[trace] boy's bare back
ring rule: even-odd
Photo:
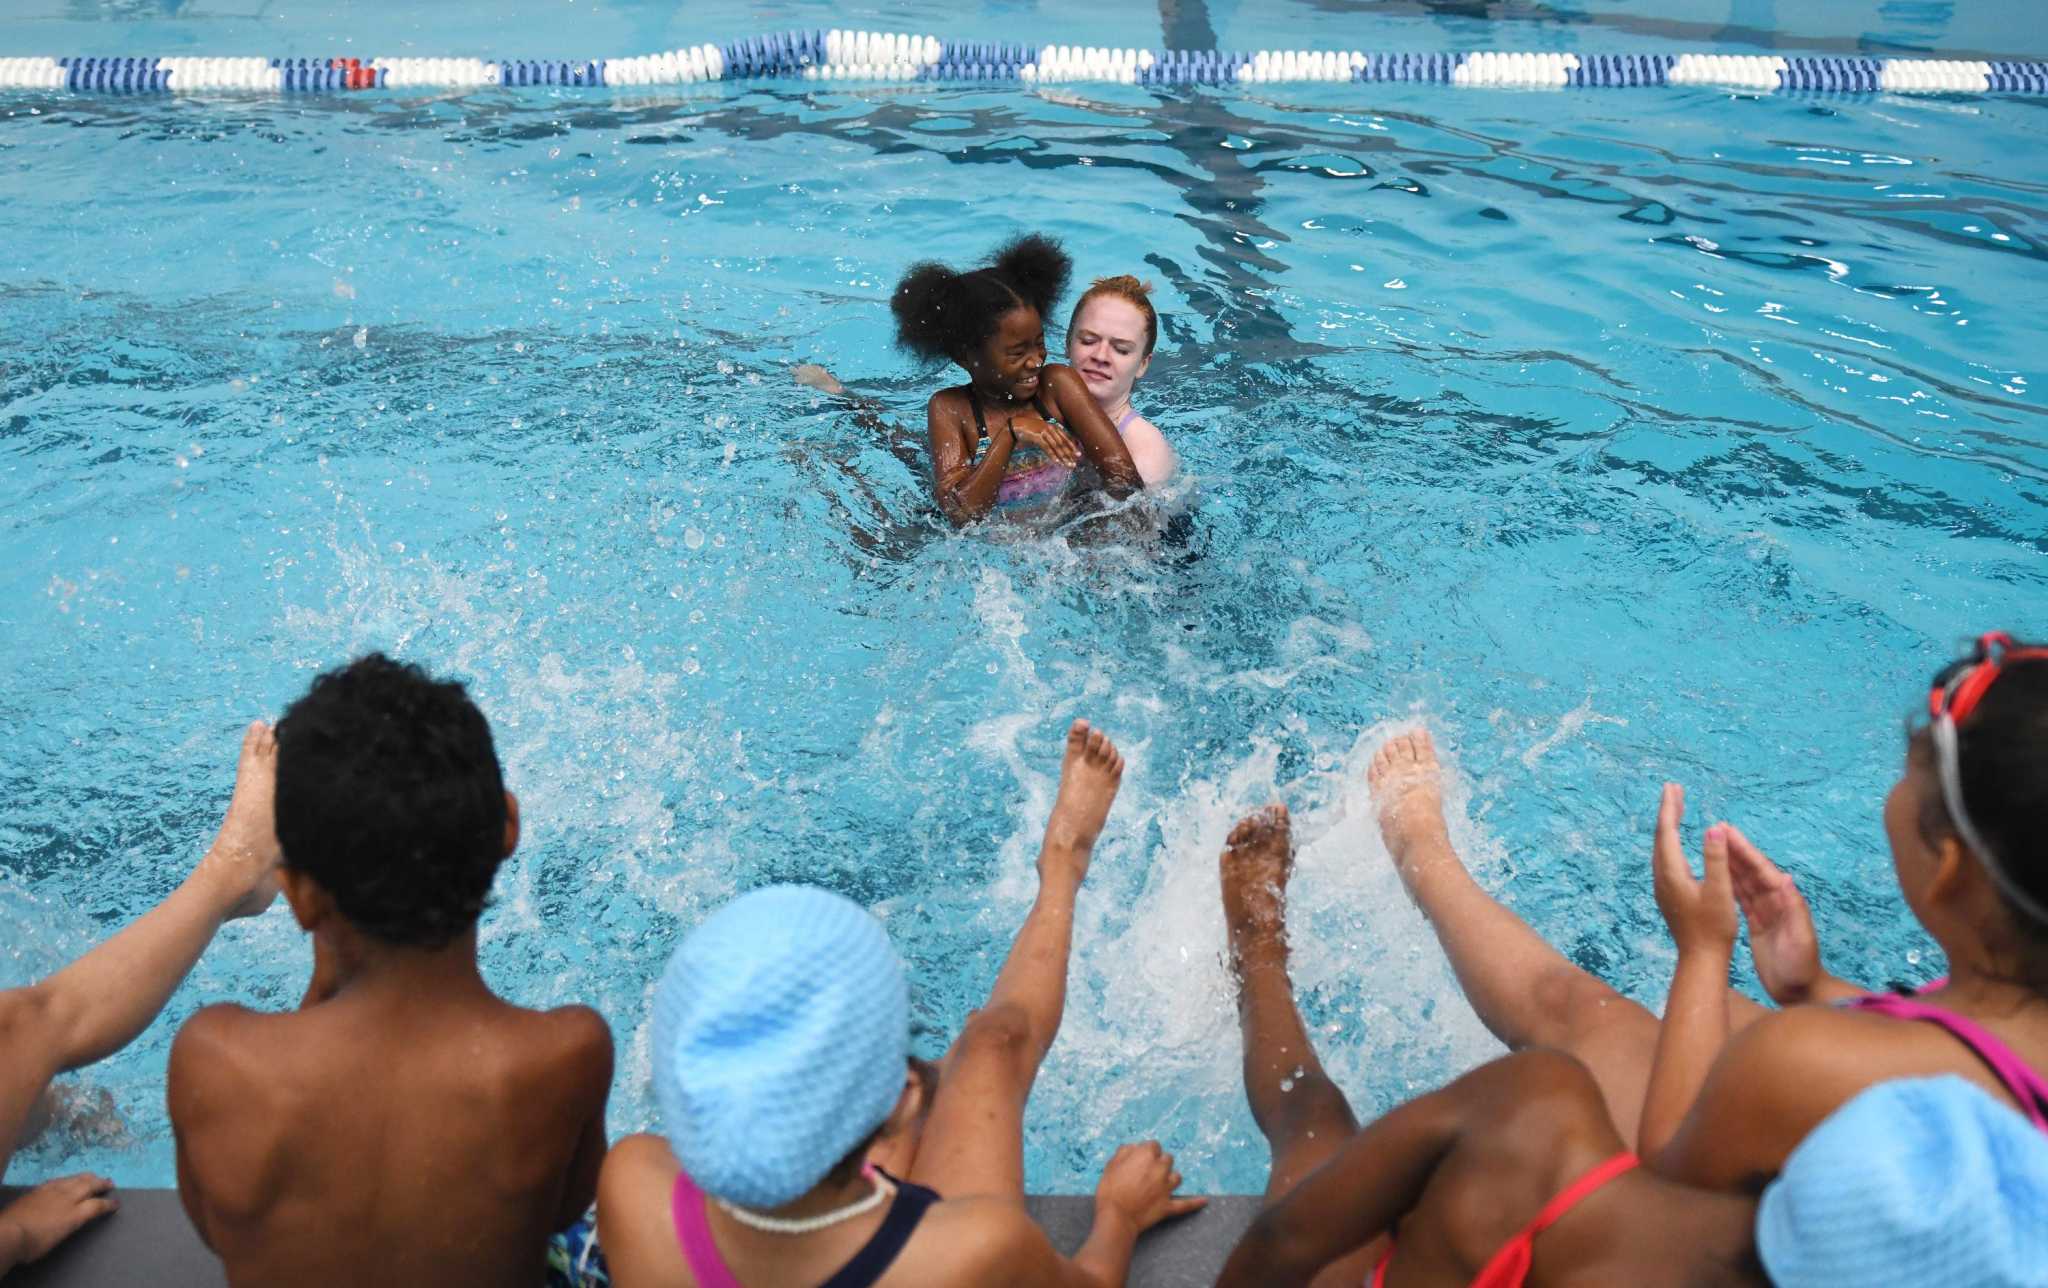
[[[173,1048],[170,1071],[171,1115],[179,1135],[180,1181],[189,1212],[236,1284],[414,1284],[491,1286],[541,1282],[547,1233],[571,1223],[590,1201],[604,1148],[603,1115],[613,1059],[609,1032],[597,1013],[577,1006],[544,1013],[513,1007],[481,989],[446,996],[391,990],[350,991],[292,1014],[262,1014],[231,1006],[210,1007],[188,1022]]]
[[[602,1159],[613,1046],[604,1020],[586,1007],[534,1013],[493,996],[477,968],[477,927],[500,865],[518,848],[519,803],[505,788],[487,721],[462,687],[375,653],[320,676],[277,722],[273,811],[281,859],[275,876],[293,916],[313,942],[313,981],[297,1013],[265,1014],[230,1005],[203,1009],[182,1028],[169,1057],[169,1111],[177,1141],[179,1190],[189,1215],[236,1285],[532,1285],[543,1281],[547,1238],[587,1210]]]

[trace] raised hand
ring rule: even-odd
[[[1122,1145],[1105,1168],[1095,1194],[1098,1215],[1107,1209],[1126,1222],[1134,1233],[1142,1232],[1167,1219],[1194,1212],[1206,1204],[1204,1197],[1176,1197],[1174,1193],[1183,1179],[1174,1166],[1174,1158],[1155,1140]]]
[[[1782,1006],[1808,1001],[1823,976],[1812,915],[1809,906],[1790,875],[1781,870],[1741,832],[1731,827],[1729,832],[1729,871],[1735,898],[1750,927],[1752,955],[1760,982],[1770,997]]]
[[[1729,856],[1729,827],[1723,823],[1708,829],[1703,846],[1703,877],[1695,878],[1681,845],[1678,828],[1684,813],[1684,793],[1680,785],[1667,783],[1663,789],[1653,848],[1653,883],[1657,902],[1680,953],[1708,950],[1730,953],[1738,930],[1738,913],[1731,882]]]

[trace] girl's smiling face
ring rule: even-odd
[[[985,342],[975,365],[969,368],[969,373],[977,387],[987,395],[1013,401],[1028,401],[1038,393],[1046,358],[1043,322],[1039,312],[1027,305],[1021,305],[1004,314],[992,336]]]
[[[1067,336],[1067,357],[1104,409],[1116,408],[1129,399],[1134,382],[1149,368],[1150,356],[1145,351],[1147,328],[1144,314],[1127,300],[1111,294],[1101,294],[1085,302]]]

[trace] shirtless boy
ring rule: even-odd
[[[231,1284],[539,1284],[548,1234],[582,1215],[594,1196],[612,1068],[612,1040],[602,1018],[583,1006],[533,1012],[496,998],[478,973],[476,925],[497,869],[519,840],[518,803],[504,788],[487,721],[461,688],[375,653],[320,677],[278,723],[275,808],[283,893],[314,946],[313,982],[299,1011],[279,1014],[220,1004],[200,1011],[183,1027],[170,1054],[169,1097],[181,1198],[202,1239],[222,1258]]]

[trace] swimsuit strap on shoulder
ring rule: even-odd
[[[2048,1080],[2032,1068],[2006,1044],[1982,1026],[1950,1010],[1913,998],[1878,993],[1848,1000],[1846,1007],[1898,1019],[1931,1023],[1941,1027],[1975,1055],[2004,1086],[2036,1128],[2048,1133]]]
[[[1138,414],[1133,406],[1127,406],[1125,411],[1118,419],[1114,425],[1117,430],[1121,435],[1133,419],[1137,418]]]
[[[672,1219],[683,1256],[699,1288],[743,1288],[725,1262],[717,1247],[710,1228],[706,1207],[706,1197],[686,1172],[679,1171],[671,1196]]]
[[[983,407],[979,398],[971,382],[967,387],[967,394],[972,408],[979,437],[984,438],[988,437],[988,430]]]
[[[939,1201],[939,1196],[928,1188],[904,1181],[896,1181],[897,1191],[883,1222],[866,1244],[820,1288],[871,1288],[890,1268],[932,1205]]]

